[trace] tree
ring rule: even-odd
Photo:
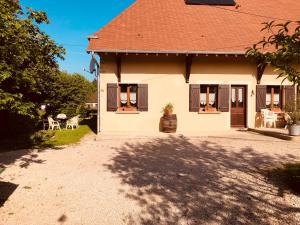
[[[269,64],[275,67],[275,71],[279,72],[278,78],[283,78],[283,81],[287,79],[295,85],[300,85],[300,72],[299,68],[300,58],[300,22],[295,22],[277,23],[273,21],[263,24],[265,25],[261,31],[266,31],[269,35],[259,42],[248,49],[246,55],[255,59],[259,62],[259,66]]]
[[[56,81],[51,85],[52,93],[51,98],[50,98],[44,102],[49,105],[46,113],[55,115],[59,113],[65,113],[68,117],[73,116],[80,113],[84,108],[87,98],[91,93],[95,91],[95,87],[92,82],[89,81],[78,73],[73,74],[69,74],[66,72],[60,72],[56,77]]]
[[[0,0],[0,111],[10,114],[22,115],[32,117],[36,114],[36,108],[47,99],[51,94],[48,85],[55,81],[55,76],[58,72],[57,58],[62,59],[65,52],[64,48],[58,45],[46,34],[38,27],[43,23],[49,24],[49,20],[44,12],[34,11],[29,8],[22,8],[17,1],[4,0]]]

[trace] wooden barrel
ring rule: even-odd
[[[177,129],[177,118],[176,114],[171,114],[173,115],[164,115],[161,119],[161,124],[162,132],[169,133],[175,133]]]

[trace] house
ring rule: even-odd
[[[99,124],[101,124],[100,130],[105,132],[158,131],[162,107],[169,102],[173,103],[178,122],[178,132],[197,132],[207,130],[228,130],[234,127],[259,127],[261,122],[260,110],[266,108],[277,111],[284,106],[287,100],[295,97],[295,89],[290,82],[277,79],[277,75],[270,66],[258,67],[258,62],[245,57],[245,49],[263,38],[264,34],[261,30],[263,22],[274,20],[285,21],[290,20],[299,21],[300,1],[288,0],[188,0],[136,0],[132,5],[109,23],[90,37],[87,51],[97,54],[101,57],[100,86],[100,96],[101,106]]]
[[[85,105],[87,106],[85,107],[89,110],[97,110],[98,101],[97,92],[95,92],[89,95]]]

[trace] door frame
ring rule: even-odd
[[[243,128],[241,127],[247,128],[248,126],[248,85],[246,84],[232,84],[230,87],[230,127],[233,128]],[[231,119],[231,115],[232,117],[231,113],[232,103],[231,105],[232,97],[232,87],[244,87],[245,92],[244,93],[245,108],[244,109],[245,122],[244,126],[232,126]]]

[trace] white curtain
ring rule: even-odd
[[[243,90],[241,89],[239,89],[238,94],[238,99],[239,103],[243,102]]]
[[[274,104],[277,105],[279,104],[280,100],[280,95],[278,94],[274,94]]]
[[[120,99],[122,104],[126,104],[127,102],[127,92],[124,92],[120,94]]]
[[[232,89],[232,102],[236,102],[236,89]]]
[[[131,104],[136,104],[137,100],[136,102],[136,93],[130,93],[130,100]]]
[[[271,103],[271,94],[267,93],[266,98],[266,105],[270,105]]]
[[[209,96],[209,104],[212,105],[215,103],[215,99],[216,95],[215,93],[210,93]]]
[[[205,105],[206,103],[206,93],[201,93],[200,96],[200,101],[201,105]]]

